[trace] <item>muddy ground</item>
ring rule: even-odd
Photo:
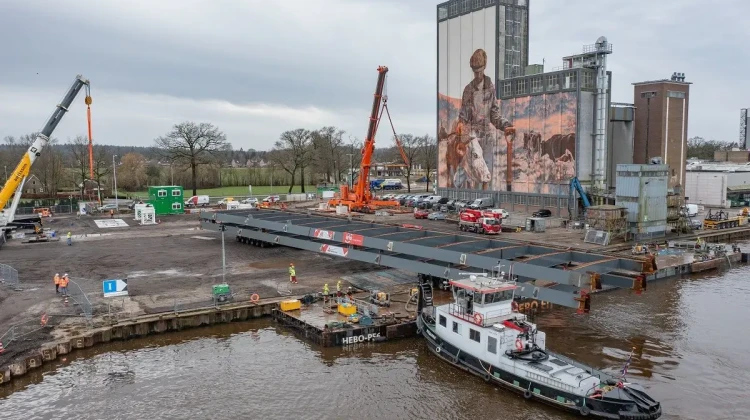
[[[50,243],[23,244],[16,240],[11,241],[0,249],[0,262],[14,267],[19,273],[21,291],[16,291],[0,285],[0,337],[14,324],[16,339],[6,344],[9,336],[1,339],[6,349],[0,356],[0,365],[67,331],[72,332],[82,327],[81,306],[75,304],[81,297],[74,296],[65,304],[63,298],[55,293],[53,278],[55,273],[67,273],[86,295],[98,320],[108,316],[124,318],[142,314],[187,309],[212,305],[211,286],[223,282],[221,240],[217,234],[200,230],[197,215],[160,217],[160,225],[139,227],[130,217],[121,217],[130,226],[121,228],[98,228],[92,217],[61,217],[45,223],[45,227],[73,233],[73,245],[68,247],[64,240]],[[255,292],[262,298],[280,298],[279,290],[296,295],[321,291],[325,282],[334,290],[336,281],[346,274],[384,269],[377,266],[284,247],[259,248],[235,242],[233,238],[226,238],[226,281],[231,287],[236,299],[248,299]],[[124,298],[102,298],[102,280],[128,278],[129,297]],[[299,284],[289,285],[288,266],[293,262],[296,267]],[[41,315],[49,315],[48,328],[41,328]],[[70,294],[76,295],[75,285],[71,285]]]

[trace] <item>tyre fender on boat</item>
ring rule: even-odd
[[[439,354],[441,351],[440,345],[439,347],[438,345],[435,349],[435,352]]]
[[[523,396],[525,397],[523,398],[530,399],[532,397],[532,393],[529,389],[525,390]]]
[[[584,405],[579,408],[579,413],[583,416],[588,416],[590,413],[590,409],[586,406]]]
[[[491,375],[489,373],[485,373],[484,375],[484,379],[487,383],[488,382],[490,381]]]

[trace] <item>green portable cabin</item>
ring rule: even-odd
[[[148,202],[153,205],[156,215],[180,214],[184,214],[184,195],[182,186],[151,186],[149,189],[149,198]]]

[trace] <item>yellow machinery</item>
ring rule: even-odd
[[[298,310],[301,308],[301,304],[300,300],[295,299],[293,300],[285,300],[280,302],[280,307],[281,311],[287,312],[288,311]]]
[[[357,313],[357,306],[349,303],[340,303],[338,306],[338,313],[345,316],[349,316]]]
[[[21,197],[24,184],[30,173],[31,168],[36,159],[40,157],[48,143],[50,137],[64,115],[69,109],[80,90],[85,87],[86,93],[86,103],[90,105],[91,101],[89,89],[89,81],[78,75],[70,88],[47,122],[38,134],[17,166],[10,174],[6,182],[0,191],[0,229],[4,229],[10,225],[22,225],[21,221],[14,223],[15,213]],[[40,234],[40,226],[34,225],[35,231]],[[6,209],[5,207],[12,198],[11,206]]]
[[[705,216],[703,224],[705,229],[710,230],[724,229],[736,227],[744,224],[742,220],[743,216],[729,217],[728,213],[722,210],[715,212],[709,210],[708,214]]]

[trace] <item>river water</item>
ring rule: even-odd
[[[0,419],[308,419],[570,419],[575,418],[496,388],[433,357],[419,338],[325,350],[308,344],[266,319],[107,344],[77,354],[0,389]],[[750,373],[750,339],[747,303],[750,298],[750,267],[745,266],[722,273],[656,282],[641,296],[622,290],[595,296],[591,315],[576,316],[570,308],[555,308],[536,317],[541,329],[547,332],[547,347],[586,363],[615,372],[621,368],[632,347],[636,348],[628,379],[644,383],[663,406],[666,419],[750,419]]]

